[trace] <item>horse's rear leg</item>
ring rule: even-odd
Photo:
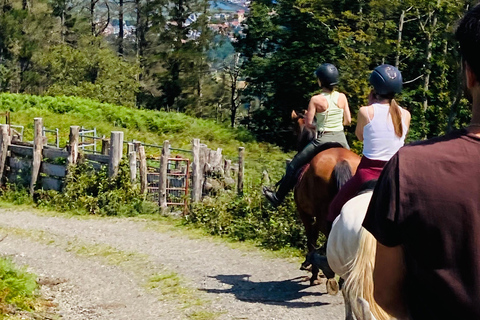
[[[312,253],[315,252],[317,246],[317,242],[319,235],[319,230],[318,225],[313,217],[304,213],[305,212],[299,212],[300,217],[304,225],[306,231],[307,241],[307,245],[308,253]],[[312,264],[311,265],[307,258],[302,264],[301,269],[303,270],[307,270],[311,268],[312,275],[310,279],[310,285],[316,285],[321,284],[321,280],[318,277],[319,273],[319,269],[317,265]]]
[[[344,290],[342,290],[343,298],[344,296],[345,314],[345,319],[348,320],[354,320],[354,315],[353,313],[351,304]]]

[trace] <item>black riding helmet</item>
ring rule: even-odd
[[[322,84],[322,86],[334,86],[338,84],[339,77],[339,73],[336,67],[332,64],[328,63],[324,63],[317,68],[315,72],[316,77],[319,79]]]
[[[397,93],[401,93],[403,81],[401,73],[396,67],[387,64],[383,64],[375,68],[371,74],[369,80],[370,84],[374,87],[376,93],[380,95],[385,95]]]

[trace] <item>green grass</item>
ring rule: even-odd
[[[23,267],[17,267],[10,259],[0,258],[0,319],[21,319],[40,318],[57,319],[56,316],[50,314],[53,304],[43,299],[39,294],[39,286],[36,281],[37,276],[29,272]]]
[[[256,142],[253,136],[243,129],[232,129],[214,121],[195,118],[180,113],[143,110],[103,103],[75,97],[53,97],[3,93],[0,97],[0,111],[11,111],[11,125],[25,125],[25,140],[33,140],[33,119],[38,116],[43,118],[44,126],[48,129],[59,128],[60,140],[60,145],[65,146],[68,139],[70,126],[82,126],[88,129],[97,128],[97,135],[109,136],[111,131],[120,130],[124,132],[126,140],[130,141],[134,139],[150,144],[162,145],[164,140],[169,140],[172,147],[190,150],[192,139],[198,138],[211,149],[222,148],[225,156],[235,161],[238,157],[238,147],[245,147],[246,165],[246,180],[259,180],[261,171],[267,169],[275,176],[279,176],[284,167],[284,162],[289,156],[274,145]],[[147,148],[147,153],[152,155],[160,153],[157,148]]]

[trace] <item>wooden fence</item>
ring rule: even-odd
[[[125,153],[130,165],[130,180],[140,188],[141,193],[154,193],[161,209],[165,211],[168,205],[177,205],[181,203],[169,199],[169,194],[174,194],[177,198],[190,199],[194,202],[200,201],[204,196],[221,192],[222,188],[236,188],[238,194],[243,194],[244,148],[239,148],[239,159],[238,164],[232,164],[231,160],[224,159],[222,155],[222,149],[211,150],[198,139],[192,139],[191,159],[171,155],[171,150],[180,150],[171,148],[169,141],[165,141],[160,148],[159,168],[148,167],[145,149],[146,144],[136,141],[126,143],[126,152],[124,152],[124,133],[120,131],[112,131],[109,139],[102,138],[102,150],[100,154],[94,153],[81,153],[82,157],[96,170],[108,165],[108,173],[110,177],[115,177],[118,173],[119,165]],[[9,124],[0,125],[0,186],[7,182],[20,183],[28,186],[31,194],[38,188],[61,191],[64,185],[65,179],[69,165],[74,165],[79,161],[80,132],[81,126],[70,126],[69,142],[63,149],[48,145],[46,139],[43,135],[43,118],[34,118],[34,138],[33,142],[18,141],[12,138]],[[179,158],[183,161],[181,167]]]

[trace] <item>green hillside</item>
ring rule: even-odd
[[[11,125],[25,125],[24,140],[33,140],[33,118],[42,116],[46,129],[53,129],[58,128],[60,136],[60,146],[64,146],[68,139],[69,127],[73,125],[83,126],[88,129],[96,128],[98,136],[104,135],[108,137],[111,131],[120,130],[124,132],[126,140],[130,141],[134,139],[150,144],[161,145],[164,140],[169,140],[172,147],[190,150],[192,138],[198,138],[210,148],[215,149],[220,147],[227,158],[235,160],[238,155],[238,147],[243,146],[246,152],[246,179],[251,183],[258,179],[262,170],[266,169],[276,177],[280,174],[285,160],[288,156],[277,147],[270,144],[256,142],[252,135],[241,129],[232,129],[212,121],[190,117],[181,113],[134,109],[127,107],[103,103],[81,98],[64,96],[58,97],[24,95],[2,93],[0,97],[0,112],[11,111]],[[150,149],[150,153],[155,152],[154,148]]]

